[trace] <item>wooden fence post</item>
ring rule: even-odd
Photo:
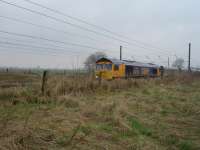
[[[102,79],[102,73],[100,71],[98,81],[99,81],[99,85],[101,85]]]
[[[42,85],[41,90],[43,96],[45,93],[45,87],[47,80],[47,72],[46,69],[43,73],[42,80]]]

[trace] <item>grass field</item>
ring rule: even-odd
[[[69,149],[80,150],[200,150],[200,76],[196,75],[191,76],[187,75],[170,76],[166,77],[162,80],[158,79],[147,79],[103,81],[100,86],[98,82],[91,78],[82,76],[68,77],[60,75],[49,76],[45,89],[45,95],[41,95],[41,77],[37,75],[21,74],[14,74],[0,73],[0,149],[5,150],[43,150],[47,149],[54,150],[54,149],[63,150]]]

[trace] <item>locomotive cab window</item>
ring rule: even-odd
[[[112,70],[112,64],[105,64],[104,67],[105,70]]]
[[[96,66],[96,70],[102,70],[103,69],[103,65],[101,64],[97,64]]]
[[[119,69],[119,65],[114,65],[114,71],[118,71]]]
[[[112,65],[110,64],[97,64],[96,66],[96,70],[99,70],[97,71],[102,70],[112,70]]]

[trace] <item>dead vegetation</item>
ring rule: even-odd
[[[198,74],[192,75],[182,74],[177,76],[169,76],[163,79],[139,79],[104,81],[99,85],[98,81],[88,77],[80,76],[75,76],[71,77],[63,76],[49,75],[45,89],[45,97],[41,92],[41,79],[35,80],[32,85],[13,87],[1,87],[0,92],[0,149],[20,149],[18,150],[35,149],[80,149],[84,150],[93,149],[109,149],[122,150],[122,149],[133,150],[196,150],[200,149],[200,90],[200,77]],[[13,77],[16,81],[18,77]]]

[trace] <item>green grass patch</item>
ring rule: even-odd
[[[63,147],[66,146],[68,141],[69,141],[70,137],[71,136],[66,134],[56,139],[56,143],[59,145]]]
[[[83,134],[87,135],[91,134],[92,130],[90,126],[81,126],[79,130],[81,131],[79,132],[85,133]]]
[[[114,132],[114,126],[112,124],[108,123],[93,123],[89,125],[90,129],[93,129],[108,133],[110,133]]]
[[[166,116],[167,116],[169,112],[165,109],[163,109],[160,111],[161,115]]]
[[[150,95],[151,93],[149,90],[149,89],[144,88],[146,89],[142,90],[142,93],[145,95]]]
[[[114,131],[114,128],[112,124],[102,124],[100,128],[104,131],[108,133],[110,133]]]
[[[179,146],[179,150],[196,150],[198,149],[195,149],[193,143],[191,141],[187,140],[180,142]]]
[[[137,120],[136,118],[131,117],[128,119],[133,130],[137,132],[139,134],[147,136],[152,136],[152,132],[151,129],[150,129],[146,127]]]

